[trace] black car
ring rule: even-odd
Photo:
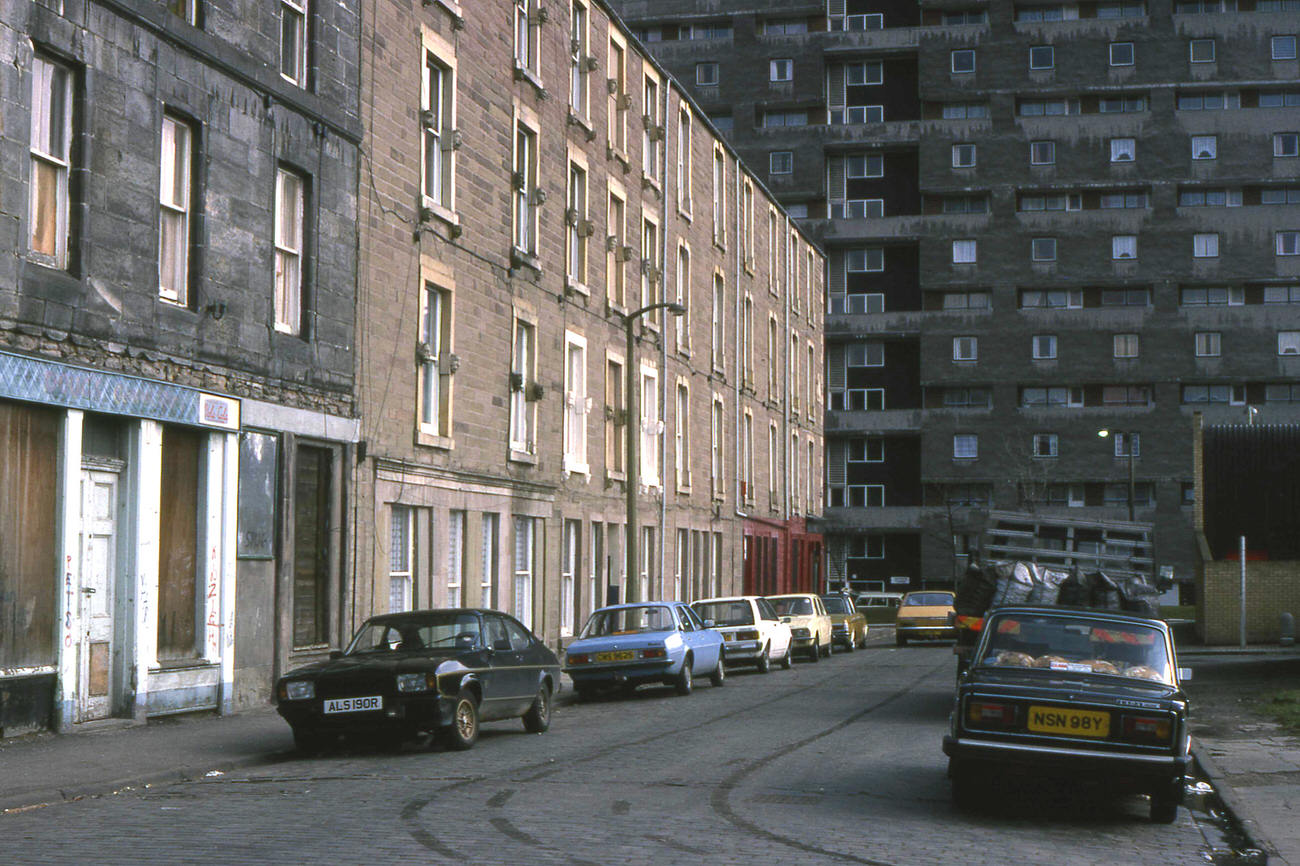
[[[278,680],[275,691],[278,712],[290,723],[298,750],[311,754],[335,743],[342,734],[392,745],[430,733],[455,750],[471,748],[478,737],[480,721],[522,717],[526,731],[540,733],[549,727],[552,699],[560,685],[560,667],[556,655],[514,618],[494,610],[446,609],[395,613],[371,618],[362,625],[345,651],[330,653],[330,660],[291,671]]]
[[[1189,764],[1188,701],[1178,681],[1191,673],[1179,670],[1168,626],[1163,621],[1127,614],[1071,608],[1009,607],[996,610],[987,617],[969,669],[959,681],[951,721],[951,731],[944,739],[954,799],[959,806],[969,805],[985,796],[984,778],[989,774],[1020,774],[1099,783],[1109,790],[1150,794],[1150,819],[1161,824],[1175,821]]]

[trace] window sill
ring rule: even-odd
[[[586,284],[566,277],[565,292],[566,295],[576,294],[581,295],[585,298],[589,298],[591,294],[590,288]]]
[[[692,354],[690,347],[688,346],[683,347],[679,346],[677,350],[677,354],[681,357],[686,358],[690,358]]]
[[[611,470],[606,472],[606,479],[611,482],[623,483],[626,482],[626,475],[624,472]]]
[[[606,156],[607,160],[614,160],[619,163],[624,174],[630,170],[630,161],[628,155],[624,150],[611,146],[607,146],[606,151]]]
[[[621,319],[625,318],[628,311],[623,305],[611,301],[607,301],[607,312],[617,316]]]
[[[509,462],[531,465],[535,466],[538,462],[536,454],[526,451],[518,450],[512,447],[509,452],[508,458]]]
[[[541,264],[539,257],[535,254],[520,249],[516,247],[512,247],[510,253],[510,263],[512,269],[517,269],[521,267],[526,267],[540,275],[542,271]]]
[[[219,663],[203,658],[197,658],[159,659],[156,667],[150,668],[151,672],[205,669],[217,667]]]
[[[533,88],[537,96],[542,99],[548,98],[549,96],[539,75],[530,69],[519,66],[516,61],[513,72],[515,80],[520,80],[528,82]]]
[[[689,484],[687,485],[678,485],[676,488],[676,493],[680,495],[686,496],[690,496],[692,492],[692,489]]]
[[[567,125],[579,127],[584,132],[586,140],[590,142],[596,140],[596,131],[590,120],[575,112],[571,105],[567,115]]]
[[[642,171],[641,184],[643,189],[652,189],[658,197],[662,197],[662,188],[659,180]]]
[[[454,450],[455,446],[454,438],[427,431],[422,429],[417,434],[417,444],[421,446],[430,447],[443,450]]]
[[[725,238],[720,239],[715,237],[712,243],[715,248],[723,252],[725,252],[727,248]]]
[[[580,462],[571,457],[566,455],[564,459],[563,472],[569,475],[578,475],[588,479],[590,475],[589,463],[584,462]]]
[[[689,201],[685,208],[678,206],[677,211],[678,216],[680,217],[689,224],[693,222],[693,213]]]
[[[436,202],[427,197],[422,197],[422,208],[428,212],[427,216],[440,221],[452,227],[460,229],[460,221],[458,213],[454,210]],[[425,218],[427,214],[421,213],[421,221],[426,223],[431,220]]]
[[[463,13],[462,15],[460,4],[451,0],[422,0],[425,6],[435,3],[440,6],[451,15],[458,19],[462,19],[461,26],[454,29],[461,29],[463,26]]]

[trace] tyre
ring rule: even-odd
[[[900,634],[896,634],[896,645],[899,647],[905,647],[907,644],[907,639],[904,635]]]
[[[787,644],[786,650],[780,662],[782,669],[787,671],[791,669],[793,661],[792,654],[792,647],[788,642]]]
[[[478,704],[473,693],[467,690],[461,690],[454,708],[452,724],[442,729],[442,740],[447,747],[456,750],[467,750],[473,747],[479,736],[479,726]]]
[[[528,710],[522,717],[524,729],[530,733],[543,733],[549,728],[551,713],[551,693],[548,685],[544,684],[540,686],[533,703]]]
[[[303,727],[294,727],[292,730],[295,747],[298,752],[306,756],[315,755],[325,750],[331,741],[329,737],[314,729]]]
[[[824,656],[828,657],[833,656],[835,651],[835,642],[833,636],[828,642],[825,648]]]
[[[673,683],[677,693],[682,696],[689,695],[693,689],[692,658],[688,655],[684,661],[680,673],[674,678]]]
[[[814,640],[810,647],[809,654],[810,660],[813,662],[819,662],[821,659],[821,650],[816,638]]]
[[[759,674],[765,674],[769,672],[771,668],[770,649],[770,644],[763,647],[756,661],[756,668]]]
[[[1180,783],[1161,790],[1153,791],[1150,796],[1150,822],[1160,824],[1170,824],[1176,820],[1182,792]]]
[[[726,676],[725,663],[720,654],[717,664],[714,670],[710,675],[710,682],[713,687],[721,687],[725,685]]]
[[[853,634],[850,634],[849,638],[845,645],[845,651],[851,653],[857,648],[856,643],[857,643],[856,638]]]

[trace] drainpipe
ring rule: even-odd
[[[745,218],[742,212],[743,197],[742,165],[737,155],[735,162],[736,205],[735,209],[736,229],[734,236],[736,244],[736,266],[733,283],[736,300],[736,357],[737,363],[733,384],[735,399],[735,454],[741,455],[743,413],[741,403],[743,371],[743,302],[741,290],[741,278],[744,268],[744,248],[750,241],[749,235],[741,233]],[[741,491],[741,478],[744,467],[738,459],[735,477],[736,503],[734,512],[737,517],[746,518],[744,495]]]
[[[662,189],[660,214],[661,218],[659,264],[660,301],[666,302],[666,276],[668,241],[668,184],[667,172],[669,88],[669,79],[665,75],[662,86],[662,111],[660,116],[664,131],[660,156]],[[659,461],[660,487],[658,570],[660,587],[659,598],[664,599],[667,508],[667,436],[661,432]],[[665,310],[660,310],[660,383],[659,420],[666,431],[668,384],[667,355],[667,333],[670,319]]]

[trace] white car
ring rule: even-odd
[[[779,616],[790,625],[793,646],[796,651],[806,653],[811,661],[819,661],[823,655],[828,656],[833,654],[832,621],[819,596],[814,594],[789,594],[766,598]]]
[[[779,662],[785,670],[791,667],[792,642],[790,627],[780,617],[766,599],[754,596],[742,596],[699,600],[690,605],[701,618],[722,634],[724,657],[728,665],[753,663],[761,674],[768,672],[773,662]]]

